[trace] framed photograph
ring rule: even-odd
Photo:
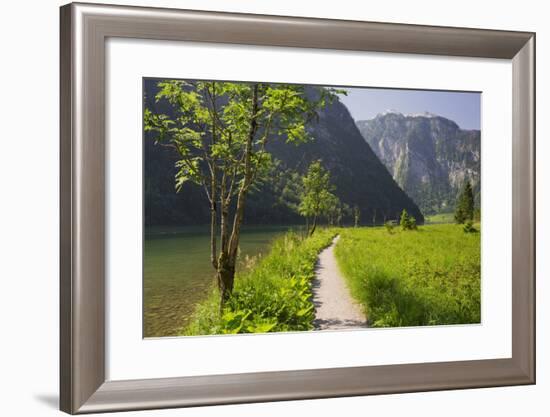
[[[535,33],[71,3],[61,8],[61,219],[60,408],[70,414],[529,384],[535,384]]]

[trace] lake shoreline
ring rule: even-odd
[[[197,305],[207,298],[215,283],[215,271],[210,262],[209,230],[201,226],[164,228],[151,234],[145,232],[143,251],[144,260],[143,281],[143,307],[144,337],[177,336],[180,329],[188,323]],[[278,236],[295,227],[295,225],[264,227],[248,226],[243,229],[240,258],[242,267],[251,262],[254,257],[265,255],[269,251],[272,241]]]

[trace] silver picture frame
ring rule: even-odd
[[[60,409],[70,414],[318,398],[529,384],[535,384],[535,33],[305,18],[73,3],[61,7],[60,12],[60,362]],[[513,69],[513,133],[512,236],[512,358],[499,359],[284,371],[119,381],[106,379],[105,323],[105,224],[105,42],[110,37],[206,42],[453,56],[496,58],[511,61]]]

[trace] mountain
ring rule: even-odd
[[[346,107],[337,101],[319,111],[318,120],[310,122],[308,129],[314,140],[298,145],[287,144],[282,141],[271,141],[267,148],[277,162],[269,176],[269,180],[260,184],[248,198],[245,213],[245,224],[291,224],[302,223],[303,219],[296,213],[295,208],[301,185],[297,175],[305,172],[311,161],[320,159],[324,167],[330,171],[332,182],[336,187],[335,193],[343,203],[361,208],[361,224],[381,223],[387,220],[396,219],[404,208],[416,218],[419,223],[423,223],[423,217],[418,207],[397,184],[363,138]],[[208,224],[209,212],[202,188],[187,183],[179,193],[174,192],[175,163],[178,157],[172,149],[155,145],[150,134],[146,133],[144,137],[144,169],[145,225],[177,225]],[[155,103],[156,87],[157,80],[144,80],[145,106],[154,112],[170,114],[170,108],[163,102]],[[343,221],[351,223],[351,213]],[[316,94],[311,88],[307,94]]]
[[[454,208],[457,195],[466,180],[471,181],[477,207],[480,203],[480,130],[463,130],[453,121],[443,117],[431,114],[422,114],[406,115],[395,112],[386,112],[368,120],[357,121],[357,126],[362,135],[402,189],[412,198],[425,214],[450,210]]]

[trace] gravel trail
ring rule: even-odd
[[[316,271],[316,277],[313,281],[313,299],[316,311],[316,317],[314,321],[315,330],[331,330],[344,329],[363,328],[367,327],[367,320],[361,309],[360,305],[353,300],[338,267],[334,253],[334,249],[340,236],[336,236],[331,245],[322,251],[319,255]]]

